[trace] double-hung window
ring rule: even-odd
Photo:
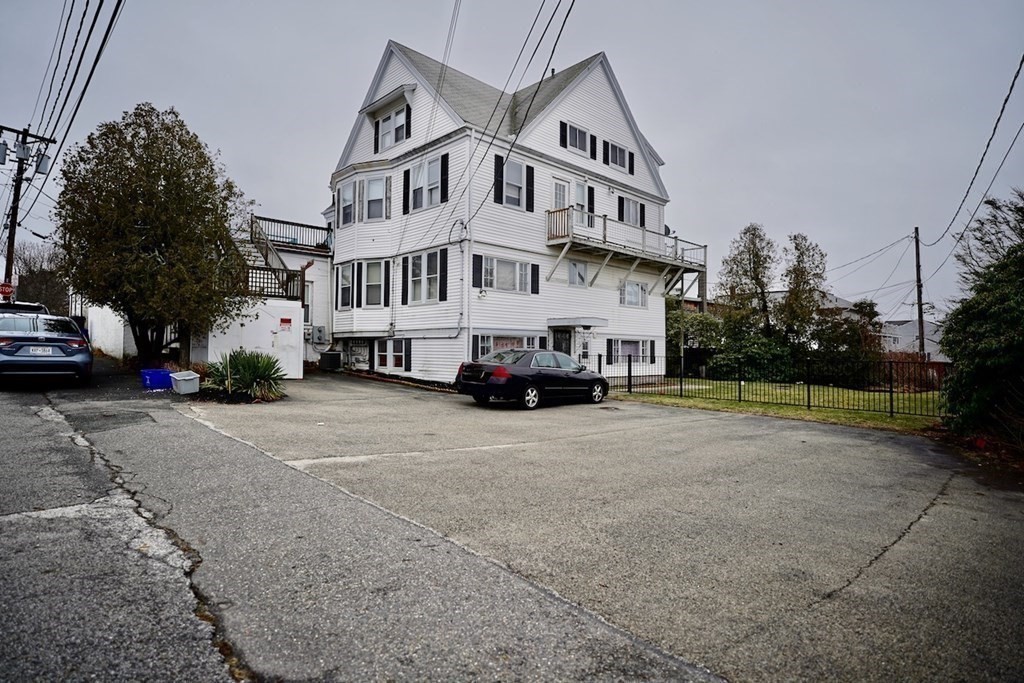
[[[336,267],[336,276],[337,290],[335,306],[336,310],[348,309],[352,307],[353,263],[347,263]]]
[[[627,168],[627,158],[628,154],[626,149],[614,143],[609,142],[608,146],[609,148],[608,160],[610,165],[617,166],[624,170]]]
[[[414,255],[410,257],[409,272],[409,285],[410,303],[424,303],[438,300],[439,290],[439,251],[428,252]]]
[[[340,225],[346,225],[354,223],[355,219],[355,182],[351,181],[342,185],[340,194],[341,200]]]
[[[585,155],[589,155],[588,144],[588,132],[571,124],[567,124],[567,140],[568,148],[576,150]]]
[[[406,112],[404,103],[401,107],[387,114],[379,120],[379,145],[381,150],[387,149],[392,146],[406,140]]]
[[[620,305],[629,307],[642,308],[646,308],[648,304],[648,291],[646,283],[628,281],[623,284],[619,291]]]
[[[365,213],[367,220],[384,219],[385,186],[385,180],[382,176],[378,178],[371,178],[366,181],[366,202]]]
[[[366,261],[364,267],[364,284],[363,301],[366,306],[381,306],[383,303],[383,280],[384,266],[383,261]]]
[[[524,166],[521,162],[511,160],[505,161],[504,176],[504,203],[505,205],[523,208]]]
[[[587,262],[570,261],[568,265],[569,270],[568,277],[569,285],[576,287],[587,287]]]
[[[574,200],[574,223],[579,226],[593,227],[593,216],[588,213],[588,189],[586,183],[578,181],[575,183]]]
[[[569,185],[566,181],[555,179],[553,187],[553,196],[552,209],[557,211],[569,207]]]
[[[626,362],[628,356],[632,356],[636,360],[648,357],[648,340],[638,340],[614,339],[612,342],[612,357],[609,362],[613,363]]]
[[[483,288],[488,289],[526,293],[530,292],[530,263],[521,262],[490,257],[484,257],[483,264]]]
[[[411,198],[410,206],[413,211],[427,206],[438,206],[441,202],[441,160],[439,156],[428,161],[422,162],[412,167],[410,184]]]
[[[436,206],[440,204],[441,196],[440,182],[441,168],[441,161],[439,157],[427,161],[426,184],[427,206]]]
[[[313,296],[313,282],[305,282],[304,285],[303,308],[303,321],[306,325],[311,324],[311,312]]]

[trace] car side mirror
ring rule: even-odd
[[[577,368],[577,372],[582,372],[587,370],[587,366],[585,365],[580,365],[578,369]]]

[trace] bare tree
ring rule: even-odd
[[[17,300],[38,302],[47,306],[51,313],[59,315],[67,315],[69,294],[67,284],[59,275],[56,251],[50,243],[21,242],[16,248],[14,258],[15,270],[18,275]]]

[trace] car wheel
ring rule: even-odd
[[[473,395],[473,399],[477,404],[482,405],[487,405],[489,402],[489,397],[484,395]]]
[[[590,402],[596,404],[601,403],[605,397],[605,390],[604,385],[600,382],[594,382],[590,389],[589,396]]]
[[[540,404],[540,392],[538,388],[532,384],[528,384],[524,389],[520,401],[522,407],[527,410],[533,410]]]

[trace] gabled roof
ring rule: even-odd
[[[370,100],[384,71],[389,55],[393,54],[405,64],[420,81],[425,90],[438,98],[439,105],[462,122],[501,137],[518,134],[535,121],[580,80],[581,76],[600,63],[604,64],[632,127],[640,143],[640,155],[652,161],[652,169],[664,163],[636,125],[603,52],[591,56],[561,71],[512,93],[507,93],[419,52],[392,40],[388,44],[363,104],[364,108],[371,104]],[[358,118],[335,170],[340,170],[345,166],[356,136],[359,122]],[[663,195],[668,196],[656,171],[653,176]]]

